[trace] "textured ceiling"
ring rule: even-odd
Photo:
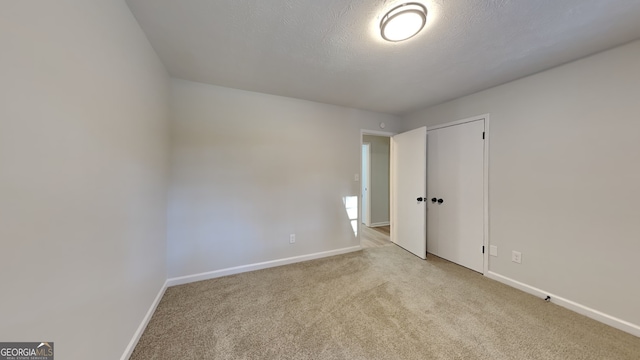
[[[384,12],[403,1],[358,0],[127,0],[128,4],[172,77],[217,85],[395,114],[402,114],[507,82],[640,38],[640,0],[434,0],[422,1],[428,8],[427,25],[420,34],[405,42],[391,43],[380,39],[378,25]]]

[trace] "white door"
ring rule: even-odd
[[[483,252],[484,238],[484,119],[428,131],[428,172],[429,176],[427,184],[428,228],[428,252],[479,272],[483,272],[484,258]]]
[[[391,241],[423,259],[426,259],[426,208],[424,200],[426,192],[426,149],[427,131],[425,126],[411,131],[396,135],[391,138]]]
[[[362,172],[361,176],[362,194],[362,221],[364,225],[369,226],[371,225],[370,207],[370,144],[365,142],[362,146]]]

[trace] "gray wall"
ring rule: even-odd
[[[2,259],[0,263],[0,340],[5,341],[55,341],[56,359],[98,359],[111,360],[120,358],[166,279],[166,192],[168,145],[168,76],[126,5],[123,1],[3,1],[0,6],[0,167],[0,235]]]
[[[397,117],[347,108],[178,80],[172,80],[172,119],[171,184],[169,194],[168,264],[170,277],[178,277],[314,253],[358,246],[343,200],[346,196],[359,196],[361,186],[353,178],[360,172],[360,129],[379,129],[378,124],[383,120],[393,132]],[[296,244],[289,244],[289,233],[297,234]]]
[[[371,143],[370,150],[370,165],[371,177],[370,181],[371,215],[371,223],[374,227],[377,224],[388,224],[389,220],[389,181],[390,141],[389,137],[364,135],[363,142]]]
[[[640,189],[640,91],[640,42],[636,42],[501,86],[408,115],[405,120],[405,130],[457,120],[484,113],[490,113],[489,193],[490,243],[499,247],[499,257],[490,257],[490,271],[557,295],[636,325],[640,325],[640,287],[636,276],[640,273]],[[522,251],[522,265],[511,262],[510,255],[512,250]]]

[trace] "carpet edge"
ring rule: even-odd
[[[494,272],[489,271],[484,275],[491,279],[502,283],[543,299],[549,295],[551,302],[582,315],[586,316],[592,319],[610,326],[640,338],[640,326],[599,311],[565,298],[553,294]]]
[[[244,265],[223,269],[216,270],[202,273],[170,278],[167,281],[167,287],[179,285],[226,276],[252,271],[290,264],[327,257],[344,254],[361,250],[361,245],[314,253],[286,258],[251,264]]]
[[[166,280],[158,293],[133,336],[121,358],[121,360],[128,360],[131,356],[134,350],[157,308],[165,292],[168,287],[168,280]]]

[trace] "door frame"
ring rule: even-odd
[[[360,131],[360,137],[359,141],[360,145],[359,156],[360,160],[359,165],[359,178],[362,173],[362,145],[364,144],[363,137],[364,135],[368,135],[386,137],[390,138],[398,133],[390,132],[372,130],[362,129]],[[361,243],[362,209],[362,197],[358,195],[358,224],[357,237],[359,242]],[[361,181],[358,181],[359,189],[361,193],[362,185]],[[392,227],[391,221],[390,217],[390,224]],[[391,199],[391,194],[389,194],[389,195]]]
[[[490,113],[479,115],[445,123],[427,127],[427,132],[430,131],[453,126],[480,120],[484,120],[485,135],[484,140],[484,146],[483,183],[484,221],[483,245],[485,250],[483,256],[483,275],[487,275],[489,270],[489,241],[490,237],[489,224],[489,155],[490,133]]]
[[[370,193],[371,183],[371,143],[367,142],[362,142],[361,168],[362,168],[360,179],[360,186],[362,194],[362,198],[361,201],[363,205],[361,206],[363,215],[362,216],[362,221],[366,226],[371,227],[371,197]],[[367,167],[365,170],[363,166],[365,162],[364,159],[365,153],[364,149],[366,145],[367,151],[366,155],[367,159]],[[366,194],[362,191],[366,186]]]

